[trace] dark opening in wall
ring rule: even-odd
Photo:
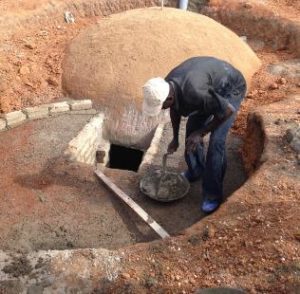
[[[143,158],[144,152],[136,149],[133,149],[122,146],[112,144],[110,147],[109,156],[109,160],[108,167],[115,169],[121,169],[125,170],[138,171],[138,169],[141,163]]]

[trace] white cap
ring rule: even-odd
[[[170,89],[169,83],[164,80],[163,78],[159,77],[155,78],[153,78],[147,81],[143,88],[144,101],[143,102],[143,113],[147,115],[148,116],[157,116],[160,112],[162,108],[162,106],[167,97],[168,97]]]

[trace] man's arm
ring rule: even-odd
[[[170,110],[170,117],[172,125],[173,131],[173,138],[168,147],[168,153],[173,153],[178,149],[179,145],[179,130],[181,119],[181,117],[173,107],[171,107]]]
[[[215,130],[224,122],[231,117],[231,116],[235,111],[234,107],[229,104],[227,104],[224,115],[221,117],[215,114],[211,122],[208,123],[205,127],[205,128],[200,131],[203,135],[201,136],[204,136],[209,133]]]
[[[174,140],[178,142],[179,135],[179,131],[181,119],[181,117],[173,107],[171,107],[170,110],[170,115],[173,131],[173,140]]]
[[[205,127],[190,134],[190,135],[187,139],[186,144],[186,148],[188,152],[194,152],[196,149],[198,144],[202,142],[203,141],[203,137],[210,132],[214,131],[216,129],[232,115],[235,111],[235,109],[229,104],[228,104],[225,110],[224,114],[221,118],[215,114],[211,122],[208,123]]]

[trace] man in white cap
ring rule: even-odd
[[[170,114],[173,130],[173,138],[168,147],[168,153],[173,153],[178,149],[179,143],[178,136],[181,116],[188,117],[186,128],[185,153],[185,158],[188,168],[183,174],[191,183],[203,176],[203,195],[202,210],[207,213],[215,211],[221,203],[223,198],[223,181],[227,165],[225,144],[227,135],[233,123],[238,110],[246,92],[246,82],[242,74],[227,62],[211,57],[194,57],[185,61],[172,70],[165,78],[151,78],[143,87],[144,96],[143,111],[147,116],[157,116],[161,110],[170,108]],[[210,132],[209,146],[206,157],[204,153],[203,137]]]

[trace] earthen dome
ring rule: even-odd
[[[63,63],[63,88],[73,98],[91,98],[98,109],[107,109],[107,135],[111,141],[133,146],[142,147],[145,137],[158,123],[158,119],[149,119],[141,116],[142,94],[142,86],[149,78],[157,76],[164,77],[173,68],[186,59],[195,56],[213,56],[228,61],[242,72],[249,85],[252,75],[259,69],[260,61],[250,47],[234,33],[215,21],[205,16],[172,8],[161,9],[155,6],[154,8],[138,9],[116,14],[101,20],[97,24],[80,33],[71,43],[68,48]]]

